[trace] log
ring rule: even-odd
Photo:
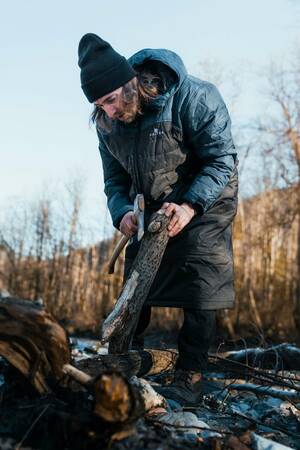
[[[127,377],[136,376],[141,377],[147,375],[156,375],[160,373],[173,370],[178,356],[177,351],[173,350],[166,350],[146,349],[142,351],[130,351],[124,354],[110,354],[98,356],[94,356],[91,358],[86,358],[74,363],[76,367],[92,376],[96,376],[100,372],[107,369],[119,371],[125,374]]]
[[[102,338],[102,343],[109,342],[109,353],[127,353],[130,347],[132,339],[142,307],[150,290],[151,286],[160,264],[169,238],[167,228],[170,218],[164,215],[163,211],[158,211],[151,216],[150,223],[141,243],[138,253],[134,261],[127,280],[124,286],[112,312],[103,323],[101,332]]]
[[[62,368],[64,364],[69,364],[71,358],[68,339],[66,331],[59,325],[51,314],[46,311],[44,307],[35,302],[9,297],[4,298],[0,297],[0,356],[4,357],[8,362],[22,373],[31,383],[36,390],[42,394],[51,392],[56,383],[62,380],[64,376]]]

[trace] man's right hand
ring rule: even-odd
[[[120,228],[121,233],[128,237],[132,236],[136,233],[138,228],[137,224],[137,220],[133,212],[129,210],[123,217],[120,223],[119,230]]]

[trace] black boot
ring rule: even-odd
[[[202,383],[201,381],[202,377],[200,372],[190,371],[177,368],[175,372],[173,381],[171,384],[164,386],[153,386],[156,391],[163,396],[168,399],[175,400],[180,404],[184,406],[197,406],[201,402],[203,393],[202,390]]]

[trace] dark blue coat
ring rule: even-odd
[[[236,210],[237,186],[236,153],[232,138],[230,117],[221,95],[213,84],[188,75],[180,57],[173,52],[163,49],[143,49],[128,60],[135,69],[149,61],[158,61],[169,67],[176,75],[172,84],[164,94],[155,98],[135,123],[127,124],[117,121],[111,121],[109,128],[98,128],[99,148],[103,163],[105,190],[113,223],[117,228],[124,214],[133,209],[133,199],[137,193],[143,193],[149,210],[157,209],[165,200],[180,203],[185,201],[195,204],[199,213],[179,235],[170,239],[160,270],[152,287],[148,300],[149,304],[163,306],[181,306],[213,309],[232,306],[234,297],[232,259],[231,226]],[[135,242],[127,248],[125,273],[127,273],[139,245]]]

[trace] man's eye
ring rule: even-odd
[[[109,97],[111,98],[107,99],[105,103],[107,104],[111,104],[115,102],[116,98],[116,96],[112,97]]]

